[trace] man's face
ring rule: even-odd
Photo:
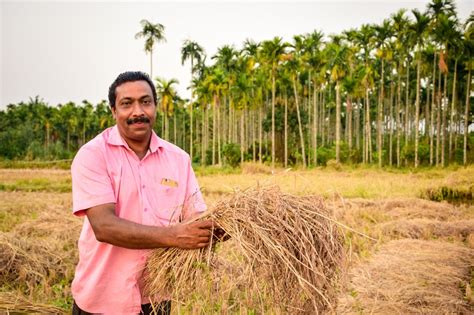
[[[149,85],[146,81],[135,81],[123,83],[116,88],[116,101],[115,108],[112,108],[112,112],[117,124],[120,134],[126,141],[139,142],[148,142],[150,138],[152,127],[156,118],[156,105],[154,101],[152,91]]]

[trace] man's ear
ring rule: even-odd
[[[112,106],[111,109],[112,115],[115,120],[116,118],[116,110],[115,106]]]

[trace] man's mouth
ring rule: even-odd
[[[139,123],[150,123],[150,119],[149,118],[144,116],[139,116],[141,117],[130,118],[126,121],[128,125]]]

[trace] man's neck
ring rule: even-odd
[[[147,142],[142,142],[134,141],[130,139],[124,139],[124,140],[128,145],[131,150],[134,151],[138,158],[141,160],[145,157],[146,154],[149,149],[149,147],[151,140],[151,133],[150,136]]]

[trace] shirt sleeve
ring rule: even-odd
[[[206,211],[207,207],[204,200],[197,180],[190,161],[189,156],[187,159],[187,172],[186,193],[186,197],[185,208],[186,214],[192,214]]]
[[[108,174],[104,157],[99,148],[95,148],[90,146],[83,146],[78,152],[74,159],[71,167],[72,181],[73,205],[73,213],[78,216],[85,216],[85,210],[98,205],[116,202],[115,196],[110,178]]]

